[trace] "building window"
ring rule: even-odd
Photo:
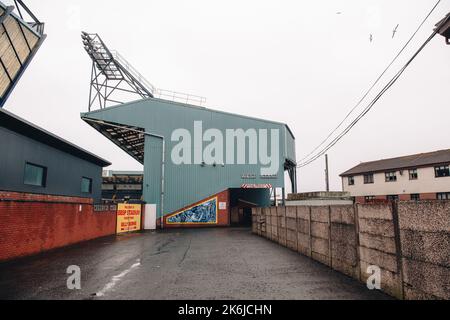
[[[44,187],[46,186],[47,172],[47,168],[45,167],[30,163],[27,162],[25,165],[24,178],[24,184],[33,186]]]
[[[350,186],[355,184],[355,181],[353,176],[349,176],[348,179],[348,185],[350,185]]]
[[[410,169],[409,172],[409,180],[417,180],[418,178],[418,173],[417,169]]]
[[[81,192],[84,193],[92,193],[92,179],[84,177],[82,177],[81,186]]]
[[[447,193],[437,193],[437,200],[450,200],[450,192],[445,192]]]
[[[448,165],[444,165],[446,166],[439,166],[435,167],[435,177],[446,177],[450,176],[450,170]]]
[[[365,174],[364,177],[364,184],[373,184],[374,182],[374,175],[372,174]]]
[[[388,201],[398,201],[399,199],[398,195],[388,195],[387,198]]]
[[[396,172],[394,171],[390,172],[386,172],[385,175],[386,182],[393,182],[397,181],[397,179]]]
[[[410,197],[412,201],[419,201],[420,199],[420,194],[411,194]]]
[[[365,196],[365,201],[368,202],[375,200],[375,196]]]

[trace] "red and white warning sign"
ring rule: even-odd
[[[242,183],[241,188],[246,189],[268,189],[272,188],[272,185],[270,184],[243,184]]]

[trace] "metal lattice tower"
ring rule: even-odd
[[[166,90],[158,89],[148,81],[122,56],[116,50],[109,50],[98,34],[90,34],[82,31],[82,38],[85,50],[92,60],[92,68],[88,110],[102,109],[114,105],[121,104],[127,101],[135,100],[136,96],[142,98],[159,98],[167,100],[200,105],[204,104],[206,100],[205,98],[193,95]]]
[[[97,107],[101,109],[109,106],[112,104],[119,104],[123,103],[122,98],[126,95],[137,95],[143,98],[149,98],[154,97],[153,93],[155,89],[151,84],[147,83],[144,86],[143,77],[136,72],[133,75],[130,71],[130,67],[126,68],[120,61],[124,61],[118,54],[109,50],[98,34],[89,34],[82,31],[82,36],[84,47],[93,62],[92,67],[91,82],[91,86],[89,98],[89,111]]]

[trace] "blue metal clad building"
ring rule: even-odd
[[[11,113],[0,108],[0,139],[1,143],[0,162],[0,190],[17,192],[61,196],[92,198],[97,202],[101,201],[102,168],[110,165],[111,163]],[[26,177],[31,174],[34,179],[30,184]],[[29,172],[26,167],[33,168],[41,172]],[[83,191],[83,181],[88,184]]]
[[[285,170],[289,171],[295,190],[295,138],[286,124],[243,116],[155,98],[150,98],[80,114],[83,119],[134,158],[144,165],[143,199],[146,203],[156,204],[159,217],[170,214],[187,207],[211,196],[230,189],[241,190],[240,194],[246,193],[242,188],[254,188],[246,191],[253,204],[268,206],[270,199],[269,188],[285,188]],[[254,150],[255,144],[247,137],[245,144],[246,161],[242,164],[236,164],[239,143],[234,139],[234,163],[228,160],[224,149],[223,162],[209,163],[203,157],[195,162],[195,157],[202,153],[212,141],[203,141],[204,133],[210,129],[216,129],[224,135],[224,147],[228,142],[226,134],[227,130],[241,129],[245,132],[250,129],[257,133],[264,132],[268,141],[267,156],[272,152],[272,129],[279,133],[277,153],[271,157],[277,161],[278,169],[272,174],[264,174],[263,168],[268,167],[259,161],[255,163],[250,160],[249,151]],[[175,162],[172,154],[182,140],[173,136],[177,129],[183,129],[189,133],[192,138],[189,151],[190,155],[180,153],[193,161],[189,164]],[[254,141],[260,147],[261,135]],[[261,157],[261,147],[257,152]],[[202,130],[198,132],[199,124]],[[194,141],[201,141],[200,145]]]

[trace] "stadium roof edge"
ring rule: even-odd
[[[16,19],[21,22],[23,26],[24,26],[30,31],[36,35],[36,36],[41,37],[45,36],[45,34],[39,34],[37,31],[30,27],[28,23],[19,16],[13,11],[12,12],[8,14],[12,16]],[[5,11],[8,6],[1,1],[0,2],[0,7],[2,7]]]
[[[142,99],[131,101],[126,103],[113,106],[88,112],[84,112],[80,113],[81,117],[87,117],[88,115],[97,113],[106,110],[110,110],[118,108],[124,107],[141,102],[149,100],[151,101],[154,100],[169,104],[173,104],[194,109],[211,111],[212,112],[244,118],[253,120],[285,126],[288,131],[295,141],[295,136],[289,126],[285,123],[254,117],[223,111],[194,105],[186,104],[174,101],[172,101],[156,98],[145,98],[147,99]]]

